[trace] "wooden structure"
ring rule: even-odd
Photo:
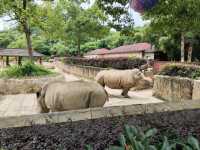
[[[6,66],[7,66],[11,65],[9,63],[9,57],[15,57],[16,59],[16,63],[17,61],[18,65],[21,65],[22,57],[29,57],[28,50],[26,49],[1,49],[0,47],[0,56],[3,62],[4,65],[4,57],[6,57]],[[45,55],[39,53],[35,51],[33,51],[33,57],[38,59],[41,65],[42,61],[42,57]]]

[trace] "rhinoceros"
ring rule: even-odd
[[[92,107],[102,107],[108,99],[108,95],[104,88],[100,85],[97,83],[93,82],[81,81],[76,81],[66,82],[56,81],[58,82],[53,82],[45,85],[40,92],[37,93],[37,95],[38,101],[41,107],[41,113],[46,113],[50,112],[63,111],[79,109],[87,108]]]
[[[128,93],[129,90],[134,87],[138,85],[141,80],[146,80],[144,74],[138,69],[122,70],[118,70],[110,69],[112,70],[108,70],[100,71],[96,76],[96,81],[104,87],[106,86],[112,89],[121,89],[123,90],[121,95],[127,98],[129,98]]]

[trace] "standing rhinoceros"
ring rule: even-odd
[[[145,80],[145,78],[143,74],[139,69],[125,70],[117,70],[111,69],[113,70],[108,70],[100,71],[97,75],[96,77],[96,81],[104,87],[107,86],[112,89],[123,89],[122,93],[122,97],[123,96],[127,98],[129,97],[128,95],[128,91],[133,87],[137,86],[137,85],[141,80]]]
[[[41,91],[37,93],[38,101],[41,107],[43,113],[59,111],[63,111],[70,110],[87,108],[92,107],[102,107],[108,99],[108,95],[103,87],[97,83],[93,82],[80,81],[64,82],[59,81],[57,82],[53,82],[48,84],[43,87]]]

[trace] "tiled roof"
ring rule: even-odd
[[[29,56],[28,51],[27,49],[1,49],[0,47],[0,56],[19,56],[28,57]],[[39,53],[35,51],[33,51],[33,57],[43,57],[44,55]]]
[[[101,48],[103,49],[98,49],[91,51],[85,54],[88,55],[101,55],[105,54],[109,52],[109,50],[105,48]]]
[[[151,44],[147,43],[135,43],[137,44],[127,45],[121,46],[113,49],[108,52],[108,54],[123,53],[139,52],[143,51],[148,52],[153,52]]]

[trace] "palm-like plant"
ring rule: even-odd
[[[185,143],[183,142],[169,142],[168,138],[166,137],[165,136],[163,142],[159,143],[156,145],[151,143],[151,139],[156,135],[157,131],[156,129],[150,129],[144,132],[137,128],[133,126],[130,126],[126,125],[124,129],[124,134],[120,134],[119,139],[120,146],[111,146],[106,150],[178,150],[176,149],[185,150],[200,150],[200,145],[198,140],[192,136],[188,137],[187,141]],[[93,150],[93,149],[90,145],[86,145],[86,150]]]

